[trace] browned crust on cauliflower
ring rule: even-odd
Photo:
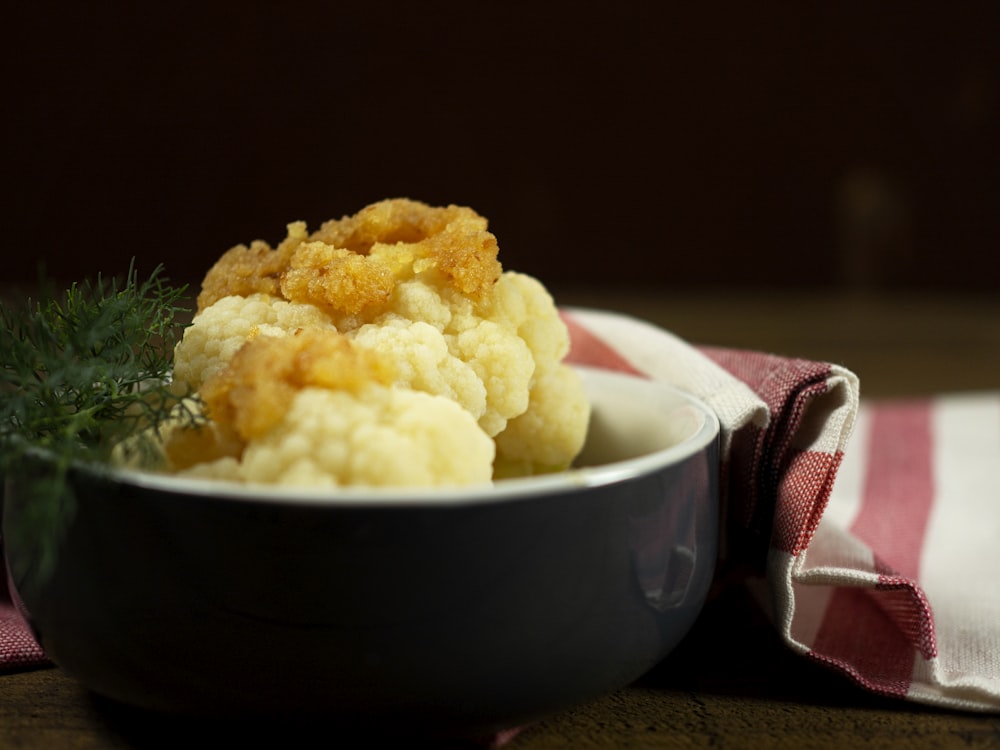
[[[388,299],[397,281],[428,270],[440,275],[445,283],[461,293],[474,298],[486,294],[502,273],[496,237],[487,230],[487,220],[468,207],[455,206],[435,207],[408,199],[390,199],[370,205],[353,215],[326,222],[310,236],[302,223],[290,224],[287,238],[274,249],[262,241],[236,246],[225,253],[206,275],[197,301],[199,312],[225,296],[263,293],[293,301],[313,304],[334,314],[352,315],[377,307]]]
[[[298,391],[309,386],[357,391],[372,383],[389,384],[393,378],[391,366],[373,351],[354,346],[346,337],[332,330],[316,329],[301,329],[289,337],[257,336],[246,343],[223,370],[209,378],[201,388],[201,395],[208,414],[226,433],[230,428],[241,440],[247,441],[264,434],[283,418]]]

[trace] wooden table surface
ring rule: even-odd
[[[633,685],[527,727],[504,746],[512,750],[543,748],[847,748],[1000,748],[1000,714],[966,714],[870,696],[837,675],[792,654],[780,642],[774,630],[741,589],[724,589],[708,606],[687,639],[665,661]],[[764,292],[643,294],[634,290],[557,290],[559,302],[618,310],[654,321],[693,342],[765,350],[781,354],[839,362],[860,374],[863,399],[1000,388],[1000,301],[991,297]],[[309,735],[316,727],[221,725],[170,720],[106,704],[55,668],[0,675],[0,748],[159,748],[187,746],[200,737],[237,747],[360,747],[357,739]]]

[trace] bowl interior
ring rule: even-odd
[[[591,423],[586,443],[576,462],[577,467],[606,467],[608,471],[642,471],[648,468],[677,462],[703,449],[718,434],[719,424],[713,412],[702,402],[664,383],[600,369],[578,367],[593,408]]]

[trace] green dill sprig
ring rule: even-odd
[[[0,474],[32,482],[32,508],[23,509],[19,531],[51,539],[53,530],[65,527],[74,509],[74,500],[64,480],[74,464],[103,465],[117,445],[134,435],[158,435],[158,427],[184,404],[184,395],[171,389],[172,353],[185,325],[180,320],[186,287],[172,287],[159,266],[142,281],[132,262],[124,279],[95,279],[72,284],[63,297],[0,307]]]

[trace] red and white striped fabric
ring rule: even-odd
[[[747,351],[692,346],[660,328],[623,315],[572,308],[563,314],[572,335],[571,361],[663,379],[701,398],[716,411],[723,426],[724,566],[756,565],[765,576],[776,626],[792,649],[841,671],[874,692],[965,710],[1000,711],[1000,490],[994,469],[1000,452],[1000,393],[941,397],[918,401],[860,403],[857,377],[838,366]],[[23,668],[47,663],[16,610],[6,599],[0,578],[0,669]]]
[[[32,632],[13,601],[16,594],[8,589],[6,568],[0,578],[0,671],[9,671],[32,668],[48,664],[47,658],[33,636]]]
[[[630,317],[589,310],[567,310],[564,316],[573,337],[571,360],[665,380],[701,398],[716,411],[723,426],[724,565],[757,564],[764,571],[774,622],[790,648],[842,672],[876,693],[965,710],[1000,711],[1000,490],[996,469],[1000,453],[1000,393],[946,396],[914,401],[860,402],[857,377],[840,366],[745,351],[692,346],[661,329]]]
[[[769,572],[785,636],[794,648],[844,671],[871,690],[922,702],[972,710],[1000,711],[1000,490],[996,469],[1000,452],[1000,392],[945,395],[930,399],[863,402],[838,478],[812,543],[800,556],[773,554]]]

